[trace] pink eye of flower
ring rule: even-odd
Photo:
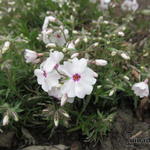
[[[43,75],[46,79],[47,75],[46,71],[43,71]]]
[[[76,74],[74,74],[72,78],[73,78],[74,81],[79,81],[81,77],[77,72]]]
[[[58,69],[59,65],[60,64],[56,64],[54,67],[54,69]]]
[[[59,34],[56,35],[57,38],[61,38],[61,35]]]

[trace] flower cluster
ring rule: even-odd
[[[41,64],[39,69],[35,69],[34,73],[37,77],[38,84],[40,84],[42,88],[46,93],[47,91],[49,95],[61,100],[61,105],[64,105],[66,101],[72,102],[75,97],[82,98],[83,98],[87,95],[90,95],[93,89],[93,86],[96,82],[97,73],[88,67],[88,60],[84,58],[79,59],[75,57],[75,58],[63,62],[63,64],[60,64],[64,57],[64,55],[62,52],[54,51],[55,52],[50,52],[50,56]]]
[[[121,5],[121,9],[124,11],[131,11],[135,12],[139,7],[139,5],[137,1],[138,0],[124,0],[124,1]],[[110,6],[115,7],[115,3],[111,2],[111,0],[89,0],[91,3],[96,3],[98,1],[99,3],[99,9],[102,10],[107,10]]]

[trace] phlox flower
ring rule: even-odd
[[[62,77],[61,76],[56,70],[59,66],[59,62],[63,59],[64,56],[63,53],[56,51],[50,53],[50,57],[45,60],[40,66],[40,69],[35,69],[34,73],[37,77],[38,84],[40,84],[41,85],[43,90],[47,92],[51,90],[53,86],[54,87],[56,86],[60,83],[59,82],[58,80]]]
[[[44,31],[42,32],[43,36],[43,42],[46,44],[54,43],[55,44],[58,46],[62,46],[61,47],[65,45],[67,41],[66,40],[68,37],[68,30],[59,30],[54,32]]]
[[[93,89],[93,85],[94,85],[96,81],[95,77],[96,73],[91,69],[87,66],[88,59],[81,58],[83,59],[73,58],[71,62],[64,62],[64,64],[60,66],[60,70],[67,76],[68,76],[68,79],[64,81],[64,83],[61,88],[62,95],[63,94],[67,94],[68,97],[73,98],[73,97],[84,98],[86,94],[87,95],[90,95]]]
[[[64,54],[62,52],[54,51],[55,52],[50,52],[50,56],[41,64],[42,69],[48,72],[50,72],[54,70],[54,69],[58,69],[60,61],[64,58]]]
[[[136,0],[126,0],[122,3],[121,8],[123,11],[136,11],[138,9],[139,5]]]
[[[52,88],[53,87],[57,86],[59,83],[59,81],[58,81],[60,78],[61,77],[56,71],[48,72],[42,69],[35,69],[34,73],[35,75],[36,77],[37,75],[37,80],[38,84],[42,86],[42,89],[46,92],[50,91]]]
[[[139,98],[147,97],[149,94],[149,88],[147,82],[138,82],[140,83],[135,83],[132,87],[133,92],[134,90],[135,95],[141,97]]]

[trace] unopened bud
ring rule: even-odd
[[[94,62],[95,65],[100,66],[105,66],[109,63],[105,60],[101,59],[96,59]]]
[[[83,40],[86,44],[88,42],[88,38],[86,37],[84,37]]]
[[[74,41],[75,45],[76,45],[82,40],[79,38]]]
[[[71,56],[72,59],[79,56],[79,53],[75,53],[72,55]]]
[[[46,45],[46,48],[55,48],[56,46],[56,44],[54,43],[50,43]]]
[[[64,94],[61,99],[61,106],[62,106],[66,103],[68,98],[67,94]]]
[[[56,127],[58,126],[59,122],[59,116],[58,112],[55,112],[54,117],[54,123]]]
[[[100,44],[97,42],[92,45],[95,47],[96,47]]]
[[[59,112],[63,115],[68,118],[70,118],[69,114],[64,110],[63,109],[59,109]]]
[[[14,118],[14,119],[17,123],[18,119],[19,121],[18,116],[16,112],[12,112],[12,114]]]
[[[112,96],[114,94],[115,90],[114,89],[110,91],[109,96]]]
[[[3,126],[4,126],[8,125],[9,121],[9,117],[8,114],[6,114],[3,119]]]
[[[121,53],[121,57],[126,60],[130,60],[130,57],[125,53]]]
[[[50,22],[56,22],[57,19],[55,17],[51,16],[48,17],[48,18]]]

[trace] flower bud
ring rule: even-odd
[[[67,102],[67,98],[68,100],[67,94],[64,94],[61,99],[61,106],[62,106]]]
[[[18,116],[16,112],[12,112],[12,114],[14,118],[15,121],[17,122],[19,120]]]
[[[125,76],[123,77],[124,79],[129,81],[130,80],[128,76]]]
[[[97,42],[92,45],[95,47],[96,47],[100,44]]]
[[[8,114],[6,114],[3,119],[3,126],[4,126],[8,125],[9,121],[9,117]]]
[[[72,55],[71,56],[72,59],[79,56],[79,53],[75,53]]]
[[[112,96],[114,94],[115,90],[114,89],[110,91],[109,96]]]
[[[124,32],[120,32],[122,31],[118,32],[118,35],[122,37],[125,36]]]
[[[55,17],[51,16],[48,17],[50,22],[56,22],[57,19]]]
[[[59,122],[59,116],[58,112],[55,112],[54,117],[54,123],[56,127],[58,126]]]
[[[130,57],[125,53],[121,53],[121,57],[126,60],[130,60]]]
[[[69,114],[64,110],[63,109],[59,109],[59,112],[64,116],[67,118],[70,118]]]
[[[88,42],[88,38],[86,37],[84,37],[83,40],[86,44]]]
[[[76,46],[81,40],[79,37],[78,39],[76,39],[74,43],[75,43]]]
[[[118,53],[116,51],[112,51],[111,56],[114,56]]]
[[[34,62],[37,58],[38,56],[37,52],[27,49],[25,49],[24,54],[25,60],[26,58],[26,63]]]
[[[9,48],[11,43],[8,41],[6,41],[3,46],[2,49],[2,54],[4,54]]]
[[[75,49],[75,46],[73,42],[70,42],[67,46],[68,49]]]
[[[56,46],[56,44],[54,43],[50,43],[46,45],[46,48],[55,48]]]
[[[94,62],[95,65],[100,66],[105,66],[109,63],[105,60],[101,59],[96,59]]]

